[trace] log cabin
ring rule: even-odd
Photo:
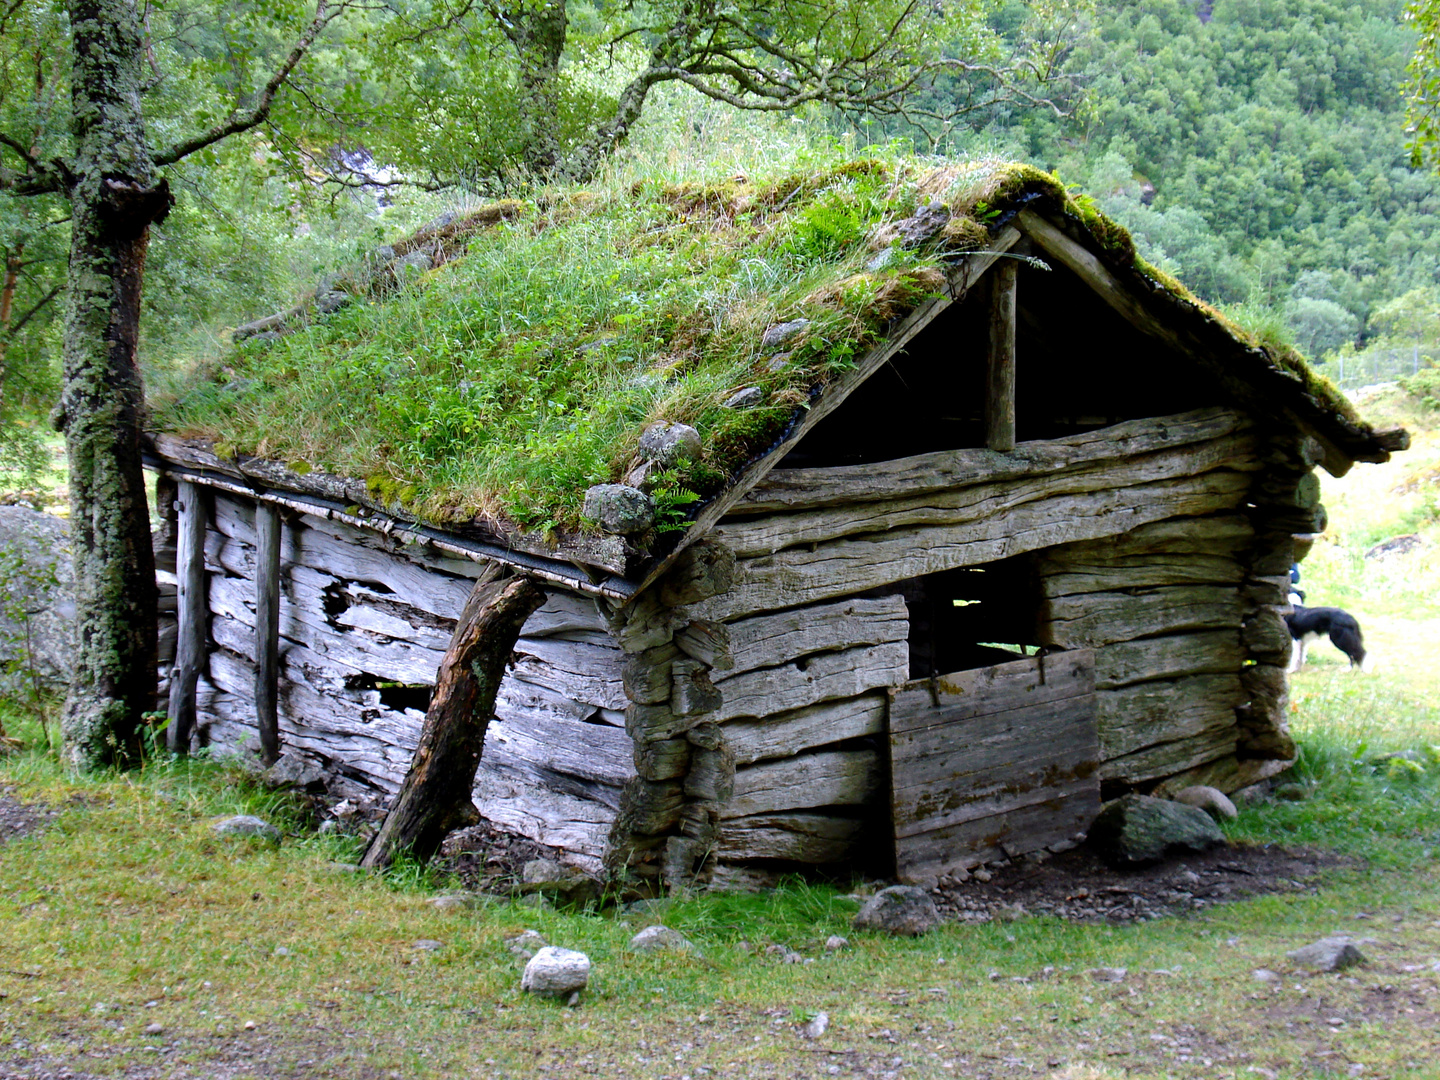
[[[1315,468],[1337,475],[1406,447],[1404,431],[1377,431],[1295,353],[1238,328],[1138,255],[1124,230],[1039,170],[1000,163],[851,162],[822,173],[765,184],[639,185],[539,206],[505,203],[420,231],[332,292],[242,330],[223,374],[201,370],[190,393],[160,404],[152,454],[168,516],[159,565],[179,585],[175,657],[165,657],[174,738],[216,753],[305,756],[355,788],[391,795],[405,778],[440,659],[475,577],[496,561],[534,579],[548,595],[521,633],[487,730],[473,801],[488,822],[560,850],[572,864],[643,889],[756,887],[785,872],[878,874],[926,884],[962,868],[1073,844],[1107,797],[1205,783],[1231,792],[1282,771],[1296,755],[1286,724],[1287,572],[1325,522]],[[614,267],[668,253],[673,277],[712,275],[658,319],[634,292],[588,324],[550,333],[537,381],[605,354],[611,383],[642,403],[544,524],[507,510],[504,494],[474,501],[430,483],[438,469],[384,445],[384,482],[343,454],[343,440],[243,429],[243,409],[205,404],[247,396],[256,415],[275,370],[300,380],[306,361],[385,341],[366,312],[439,295],[477,258],[545,240],[558,260],[618,214],[634,228],[605,232]],[[514,325],[469,344],[476,358],[518,354]],[[387,409],[384,392],[355,386],[350,424]],[[490,323],[506,297],[476,276],[465,285]],[[449,366],[430,392],[451,394],[464,365]],[[791,277],[740,281],[762,261]],[[483,401],[472,405],[477,426],[502,423]],[[629,310],[649,329],[632,349]]]

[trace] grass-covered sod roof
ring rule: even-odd
[[[737,177],[705,187],[644,182],[611,193],[572,192],[537,203],[501,203],[394,246],[398,254],[428,249],[440,264],[381,289],[381,276],[356,271],[337,285],[353,298],[336,312],[293,318],[275,335],[248,339],[217,361],[199,365],[156,403],[159,424],[173,433],[210,440],[220,456],[247,455],[282,461],[298,474],[315,470],[364,480],[375,503],[442,527],[488,519],[536,532],[583,527],[580,508],[588,486],[622,480],[637,462],[638,439],[651,421],[694,425],[703,439],[703,457],[663,476],[655,493],[664,524],[680,525],[686,500],[718,491],[748,462],[771,448],[816,392],[882,337],[893,321],[944,287],[943,262],[987,245],[991,229],[1022,203],[1059,213],[1080,224],[1106,260],[1208,322],[1220,318],[1138,259],[1125,231],[1068,194],[1053,176],[1029,167],[986,162],[954,165],[865,159],[760,183]],[[1348,427],[1367,431],[1341,396],[1286,351],[1263,347],[1226,323],[1238,346],[1304,385],[1303,393]],[[952,215],[943,230],[919,247],[905,247],[891,226],[932,202],[944,202]],[[766,329],[801,318],[809,324],[779,347],[762,344]],[[760,389],[758,404],[726,408],[726,401],[748,386]]]

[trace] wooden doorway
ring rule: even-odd
[[[1068,839],[1089,827],[1100,807],[1093,651],[1086,649],[1024,659],[995,666],[911,681],[896,691],[890,706],[892,813],[896,844],[897,875],[902,882],[927,884],[954,869],[1021,855]]]

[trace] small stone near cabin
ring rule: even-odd
[[[687,424],[661,422],[648,426],[639,440],[639,452],[645,458],[668,468],[700,458],[702,450],[702,441],[697,429]]]
[[[415,250],[410,252],[398,260],[394,267],[397,277],[404,278],[418,275],[434,268],[434,260],[424,251]]]
[[[565,997],[586,987],[591,968],[590,958],[581,952],[550,946],[546,946],[538,951],[528,962],[523,975],[521,985],[522,991],[542,996]]]
[[[729,409],[743,409],[752,407],[759,404],[763,399],[763,391],[758,387],[744,387],[728,397],[723,403],[723,407]]]
[[[444,946],[443,942],[432,939],[422,939],[415,941],[412,945],[413,950],[432,952],[441,950]]]
[[[261,781],[268,786],[278,788],[291,788],[310,794],[323,794],[327,789],[328,776],[319,765],[293,752],[286,752],[262,773]]]
[[[804,1025],[801,1031],[802,1036],[808,1039],[816,1039],[824,1035],[829,1025],[829,1018],[826,1012],[821,1011],[816,1013],[812,1019]]]
[[[1368,560],[1382,560],[1407,554],[1423,546],[1423,542],[1419,534],[1404,534],[1387,539],[1373,546],[1365,552],[1364,558]]]
[[[934,928],[939,922],[938,913],[929,894],[918,887],[901,885],[882,889],[867,901],[851,923],[855,930],[873,930],[899,936],[920,936]]]
[[[236,815],[213,823],[210,830],[218,836],[233,838],[257,838],[277,843],[281,840],[281,832],[272,825],[257,817],[250,815]]]
[[[1343,935],[1324,938],[1309,945],[1287,952],[1288,958],[1309,969],[1321,972],[1336,972],[1364,962],[1365,957],[1349,938]]]
[[[838,935],[830,935],[826,941],[824,947],[827,952],[833,952],[841,950],[847,947],[849,943],[847,939]]]
[[[474,909],[480,905],[480,899],[474,894],[459,893],[457,894],[449,894],[431,898],[425,901],[438,912],[447,913]]]
[[[1128,974],[1128,969],[1121,967],[1104,967],[1089,970],[1088,974],[1094,982],[1121,982],[1125,980]]]
[[[1232,820],[1237,817],[1238,812],[1233,802],[1221,791],[1213,787],[1201,785],[1193,785],[1176,792],[1172,801],[1204,810],[1217,820]]]
[[[761,341],[761,347],[768,350],[776,351],[789,342],[804,332],[810,324],[810,320],[802,318],[773,325],[766,330]]]
[[[330,314],[336,312],[350,303],[352,298],[349,294],[338,291],[332,291],[315,296],[315,309],[322,314]]]
[[[918,209],[914,215],[897,223],[896,227],[901,244],[906,247],[914,247],[924,243],[938,235],[950,221],[952,215],[948,207],[941,202],[932,202]]]
[[[695,951],[695,946],[691,941],[678,931],[663,925],[653,925],[642,930],[633,936],[629,944],[630,949],[637,952],[670,950],[675,951]]]
[[[542,858],[529,861],[523,865],[521,876],[521,892],[542,897],[561,904],[581,906],[590,901],[599,899],[601,891],[600,883],[589,875],[573,867],[568,867],[549,859]]]
[[[603,484],[591,487],[586,492],[582,511],[585,517],[594,521],[605,531],[613,534],[628,535],[645,531],[653,526],[655,519],[655,506],[649,496],[636,488],[617,484]]]
[[[1103,860],[1112,867],[1121,869],[1148,865],[1162,860],[1167,854],[1178,851],[1201,852],[1224,842],[1224,837],[1215,821],[1203,810],[1167,800],[1138,795],[1127,795],[1104,806],[1089,830],[1088,841]]]
[[[512,954],[528,961],[548,944],[541,934],[532,930],[526,930],[519,934],[511,936],[505,939],[505,943],[508,949]]]

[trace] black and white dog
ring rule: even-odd
[[[1356,619],[1346,611],[1332,607],[1306,608],[1298,602],[1296,596],[1291,596],[1293,612],[1285,617],[1292,639],[1292,652],[1289,672],[1297,672],[1304,664],[1306,649],[1309,644],[1327,636],[1334,645],[1349,657],[1352,667],[1358,667],[1366,674],[1373,670],[1373,658],[1365,648],[1361,629]]]

